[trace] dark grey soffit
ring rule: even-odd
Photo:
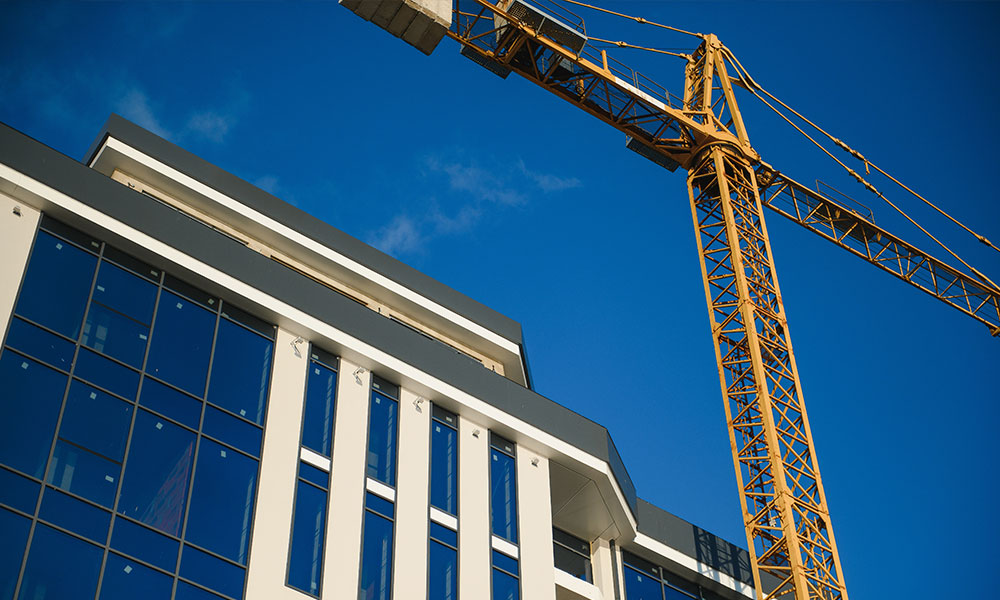
[[[608,463],[634,515],[637,509],[635,489],[606,428],[566,408],[487,369],[447,347],[378,314],[146,196],[118,183],[4,124],[0,124],[0,162],[164,243],[326,323],[528,423]],[[88,233],[108,239],[108,234],[95,225],[89,225]]]
[[[88,166],[108,136],[115,138],[170,166],[225,195],[233,198],[322,244],[354,260],[519,345],[522,341],[520,324],[505,316],[313,216],[295,207],[116,114],[112,114],[105,124],[84,158],[84,164]]]

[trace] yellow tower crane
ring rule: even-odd
[[[780,102],[757,85],[718,37],[658,26],[699,37],[699,47],[687,59],[683,97],[678,97],[590,45],[581,19],[546,0],[339,0],[344,5],[428,53],[444,35],[460,42],[462,54],[503,78],[515,72],[626,134],[626,146],[669,170],[687,169],[687,183],[736,475],[758,599],[844,600],[848,598],[806,411],[764,219],[764,207],[770,209],[985,324],[993,336],[1000,335],[1000,287],[963,261],[967,271],[953,268],[877,226],[871,218],[789,178],[763,161],[751,145],[733,91],[741,86],[774,108],[764,97]],[[865,158],[831,135],[832,142],[873,168]],[[862,176],[841,163],[857,180],[884,199]],[[587,6],[641,22],[646,20]]]

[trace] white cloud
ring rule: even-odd
[[[219,143],[223,142],[226,135],[236,120],[232,115],[222,115],[213,111],[205,111],[193,114],[188,120],[184,130],[184,134],[195,134],[214,142]]]
[[[277,195],[279,187],[277,177],[272,175],[264,175],[253,180],[251,183],[273,195]]]
[[[535,183],[540,190],[546,193],[561,191],[581,187],[582,183],[576,177],[562,178],[552,174],[536,172],[528,169],[522,160],[519,160],[519,167],[522,174]]]
[[[419,230],[418,224],[408,216],[398,214],[390,224],[382,228],[369,238],[368,243],[386,253],[397,256],[415,252],[423,249],[424,237]]]
[[[115,110],[123,116],[150,131],[164,138],[171,138],[170,133],[161,125],[159,120],[154,114],[147,95],[141,90],[133,87],[126,92],[116,103]]]

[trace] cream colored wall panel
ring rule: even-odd
[[[429,470],[430,425],[431,405],[425,401],[418,403],[416,395],[403,389],[400,396],[397,477],[393,595],[394,600],[408,600],[422,598],[427,586]]]
[[[607,599],[614,599],[614,580],[612,556],[609,541],[601,538],[598,538],[591,543],[591,558],[594,580],[594,584],[598,589],[603,597]]]
[[[336,418],[334,431],[331,487],[323,581],[323,598],[348,600],[358,597],[358,586],[365,480],[370,374],[367,370],[354,375],[358,366],[342,358],[338,377]]]
[[[15,200],[0,192],[0,254],[3,258],[0,262],[0,332],[6,332],[10,316],[13,310],[40,216],[39,211]],[[13,213],[16,207],[21,216]]]
[[[308,597],[285,586],[287,559],[295,488],[307,363],[305,350],[300,350],[301,356],[296,356],[291,344],[295,336],[279,328],[277,333],[265,433],[261,457],[261,464],[248,575],[247,600],[299,599]]]
[[[547,459],[517,445],[516,471],[518,492],[517,503],[520,539],[519,545],[522,598],[526,600],[555,600],[555,590],[551,506],[549,483],[549,464]]]
[[[490,573],[489,483],[488,430],[459,415],[459,597],[463,599],[488,598],[491,580]]]

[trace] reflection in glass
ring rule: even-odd
[[[172,572],[176,566],[179,543],[175,540],[123,518],[119,517],[115,520],[110,547]]]
[[[17,509],[29,514],[34,512],[40,489],[40,484],[27,478],[6,469],[0,468],[0,503]]]
[[[120,465],[78,446],[60,439],[56,444],[46,481],[58,487],[108,507],[112,506],[120,472]]]
[[[6,344],[42,361],[65,371],[69,371],[76,345],[65,339],[27,322],[19,318],[14,318],[11,322]]]
[[[3,400],[0,404],[0,462],[40,479],[43,475],[67,381],[67,376],[32,360],[7,350],[0,357],[0,380],[3,384]]]
[[[143,325],[151,324],[157,286],[108,262],[102,262],[93,294],[93,301],[98,302],[110,309]]]
[[[457,515],[458,436],[456,430],[441,422],[434,420],[431,425],[432,432],[431,439],[431,464],[430,469],[431,505],[449,514]]]
[[[397,433],[397,402],[373,390],[371,398],[369,425],[367,476],[394,487],[396,474],[395,464],[396,458],[395,454]]]
[[[242,597],[245,571],[241,568],[219,559],[193,547],[185,545],[181,558],[180,575],[194,582],[232,597]]]
[[[30,520],[5,509],[0,508],[0,540],[5,540],[0,546],[0,598],[7,599],[12,598],[28,537],[30,525]]]
[[[86,346],[137,368],[141,367],[149,334],[149,327],[139,323],[130,318],[113,311],[97,303],[92,303],[85,322],[81,342]]]
[[[203,432],[206,434],[255,456],[259,456],[260,452],[262,430],[255,426],[216,408],[208,406],[205,411],[203,426]]]
[[[432,539],[429,549],[429,591],[428,600],[457,600],[457,593],[458,559],[456,550]]]
[[[297,485],[289,562],[288,585],[319,598],[322,568],[327,492],[302,481],[298,481]]]
[[[337,376],[336,372],[316,362],[312,362],[308,376],[303,422],[302,445],[327,457],[331,456],[331,448]]]
[[[118,508],[119,512],[172,535],[179,535],[194,453],[195,435],[150,413],[140,410],[136,416]]]
[[[627,600],[662,600],[662,592],[659,580],[638,571],[625,564],[623,573],[625,584],[625,593]]]
[[[359,600],[390,600],[391,594],[391,572],[393,525],[392,521],[369,511],[365,511],[361,576],[359,588]]]
[[[102,544],[106,541],[108,528],[110,523],[110,513],[55,490],[47,489],[44,494],[40,514],[40,518]]]
[[[191,497],[186,539],[202,547],[242,564],[246,564],[250,538],[250,531],[258,462],[202,437]]]
[[[59,437],[81,446],[112,460],[119,462],[123,459],[126,440],[132,412],[132,405],[117,399],[79,381],[74,381],[71,385],[60,427]]]
[[[139,404],[195,429],[199,427],[203,402],[146,376],[143,381],[139,400]]]
[[[171,577],[160,573],[142,565],[134,561],[110,552],[108,556],[101,585],[100,600],[132,600],[140,598],[144,600],[169,600],[173,581]]]
[[[492,600],[519,600],[519,586],[518,579],[495,568],[492,571]]]
[[[44,231],[39,230],[15,310],[18,314],[73,339],[78,337],[97,262],[96,257]]]
[[[92,600],[95,594],[103,551],[93,545],[55,530],[39,522],[35,529],[17,600]]]
[[[516,496],[515,463],[513,458],[495,448],[491,448],[491,507],[492,533],[513,543],[517,543]]]
[[[223,318],[220,322],[215,348],[207,400],[212,403],[259,424],[263,423],[271,366],[273,342]]]
[[[160,297],[146,367],[147,372],[186,391],[201,397],[204,393],[215,325],[216,315],[195,303],[167,291],[163,290]]]
[[[88,350],[81,349],[78,353],[74,371],[74,375],[111,392],[131,400],[135,398],[140,376],[137,372]]]

